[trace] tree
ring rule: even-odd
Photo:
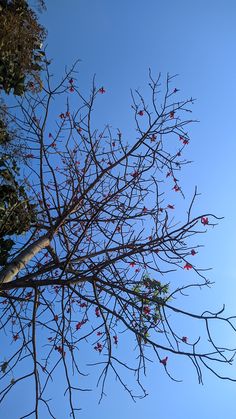
[[[151,354],[174,381],[169,362],[170,358],[184,357],[190,360],[195,368],[199,382],[202,382],[202,367],[206,368],[218,377],[234,381],[231,376],[225,377],[216,367],[232,363],[236,350],[218,343],[211,332],[219,321],[235,331],[234,317],[224,317],[223,310],[216,312],[193,313],[178,305],[178,297],[196,287],[206,287],[211,284],[194,260],[200,247],[196,237],[218,222],[214,214],[193,215],[193,205],[197,195],[196,189],[183,221],[176,221],[174,199],[177,193],[184,196],[180,180],[181,169],[188,162],[181,156],[191,140],[186,129],[193,120],[187,118],[193,99],[181,100],[177,89],[173,86],[174,78],[168,76],[161,89],[161,76],[156,80],[149,74],[151,100],[149,105],[139,91],[132,92],[132,108],[135,130],[134,139],[126,138],[119,129],[115,131],[108,125],[96,130],[93,123],[95,102],[103,100],[106,91],[103,86],[96,87],[94,79],[90,96],[84,97],[77,86],[75,77],[77,67],[73,67],[55,88],[48,68],[42,92],[32,95],[29,91],[17,105],[5,111],[14,131],[20,130],[28,149],[19,156],[25,161],[24,179],[37,208],[37,216],[23,239],[16,242],[11,250],[11,261],[0,272],[2,313],[1,320],[1,332],[6,331],[10,343],[1,361],[2,380],[1,401],[5,399],[12,388],[20,387],[24,380],[34,380],[35,400],[26,415],[34,414],[38,417],[44,405],[50,417],[55,417],[47,396],[47,390],[56,371],[62,369],[71,417],[75,418],[78,403],[73,392],[85,389],[78,385],[78,377],[84,374],[79,350],[86,344],[92,351],[86,362],[92,359],[96,368],[101,367],[99,378],[102,398],[104,394],[107,376],[111,371],[134,400],[137,396],[125,383],[123,371],[135,373],[141,397],[146,395],[141,379]],[[131,365],[127,363],[127,354],[120,348],[124,334],[137,353]],[[193,332],[195,323],[205,327],[201,341]],[[181,330],[177,317],[187,319],[188,330]],[[76,95],[77,109],[71,108],[70,94]],[[176,270],[181,277],[181,284],[171,280]]]
[[[41,85],[40,72],[44,59],[44,53],[41,49],[41,44],[45,37],[46,33],[44,29],[38,22],[37,17],[25,0],[0,0],[0,36],[1,40],[0,53],[0,89],[8,94],[13,90],[14,95],[22,95],[27,88],[33,92],[39,90]],[[10,131],[6,114],[4,101],[1,99],[0,110],[0,224],[0,265],[6,264],[8,259],[10,250],[15,243],[11,236],[21,234],[29,229],[31,222],[35,221],[35,215],[34,208],[31,204],[26,192],[24,185],[20,182],[18,165],[22,162],[17,158],[18,150],[23,148],[24,144],[18,139],[17,148],[15,139],[16,133]],[[45,3],[41,0],[38,5],[43,7]]]
[[[29,6],[25,0],[0,0],[0,37],[1,41],[0,52],[0,87],[8,94],[12,89],[15,95],[22,95],[27,88],[33,90],[40,87],[40,79],[39,74],[42,68],[42,64],[44,56],[42,49],[42,42],[44,41],[46,33],[44,28],[38,23],[37,16]]]
[[[26,232],[31,227],[31,223],[35,221],[36,213],[34,210],[34,205],[31,204],[23,183],[20,179],[19,163],[21,163],[21,159],[17,158],[18,154],[22,154],[25,150],[23,142],[19,140],[17,142],[17,133],[10,130],[6,114],[6,107],[2,104],[0,111],[0,246],[0,265],[3,266],[7,263],[11,248],[15,243],[11,236],[16,236]]]

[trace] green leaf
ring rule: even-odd
[[[6,361],[2,363],[1,366],[1,370],[4,375],[8,366],[8,361]]]

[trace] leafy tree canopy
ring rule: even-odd
[[[25,0],[0,0],[0,86],[7,94],[12,90],[15,95],[22,95],[26,88],[34,89],[34,83],[28,76],[32,76],[39,83],[39,73],[42,68],[42,60],[45,54],[41,49],[46,34],[45,30],[38,22],[37,17],[33,10],[30,8]]]

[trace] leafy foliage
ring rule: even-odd
[[[23,141],[17,145],[15,143],[16,132],[14,130],[10,130],[8,123],[9,122],[6,115],[7,111],[7,107],[1,104],[0,115],[0,250],[0,265],[6,264],[15,241],[8,236],[17,236],[28,231],[32,223],[36,220],[35,206],[31,204],[26,192],[25,187],[20,179],[19,159],[18,153],[23,149]]]
[[[7,261],[11,249],[15,242],[7,236],[20,235],[29,230],[31,223],[35,221],[35,206],[29,202],[24,186],[19,184],[16,179],[19,175],[19,169],[17,165],[16,160],[6,155],[2,155],[0,159],[0,243],[1,247],[0,254],[0,265],[4,265]]]
[[[45,37],[46,33],[43,27],[38,23],[36,15],[29,7],[25,0],[1,0],[0,3],[0,87],[8,94],[12,89],[15,95],[22,95],[27,87],[27,75],[33,75],[39,81],[39,73],[42,68],[42,62],[44,58],[44,53],[41,49],[41,45]],[[32,81],[30,81],[28,87],[32,87]]]

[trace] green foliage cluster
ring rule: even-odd
[[[14,132],[10,130],[8,121],[6,115],[7,107],[1,104],[0,115],[0,265],[6,265],[11,250],[15,243],[11,236],[19,235],[29,230],[32,224],[36,220],[35,208],[33,204],[31,204],[26,192],[25,188],[20,181],[20,172],[14,152]]]
[[[19,177],[19,169],[16,160],[8,155],[2,155],[0,158],[0,265],[4,265],[7,261],[10,252],[15,242],[9,236],[19,235],[29,230],[32,224],[36,220],[35,207],[29,200],[24,186],[19,184],[16,179]]]
[[[32,75],[39,78],[39,73],[42,68],[44,57],[44,53],[41,49],[41,45],[44,40],[46,35],[46,31],[38,22],[36,14],[30,8],[25,0],[0,0],[0,88],[4,90],[7,94],[12,90],[15,95],[22,95],[27,87],[27,76]]]
[[[146,303],[145,299],[145,295],[146,295],[148,290],[148,296],[152,295],[152,298],[156,300],[158,298],[160,302],[160,303],[164,302],[164,295],[168,294],[169,290],[169,284],[163,284],[155,279],[151,279],[149,275],[145,273],[142,277],[141,281],[135,283],[133,290],[136,293],[141,294],[144,298],[142,299],[143,303]]]
[[[11,139],[10,134],[7,129],[7,127],[5,123],[1,118],[1,115],[0,117],[0,146],[3,145],[5,145],[9,143]]]
[[[14,95],[21,96],[27,88],[34,89],[36,84],[29,77],[34,79],[40,86],[40,72],[42,68],[44,59],[44,53],[41,49],[41,45],[45,38],[46,32],[44,28],[38,23],[37,16],[29,6],[26,0],[0,0],[0,89],[3,89],[8,95],[12,90]],[[14,141],[14,133],[10,132],[4,109],[5,107],[3,101],[0,105],[0,265],[6,264],[10,255],[11,250],[15,243],[11,236],[19,235],[29,230],[32,224],[36,219],[35,206],[31,204],[24,187],[19,180],[19,168],[11,146]],[[44,7],[44,1],[40,0],[39,4]]]
[[[135,293],[133,300],[135,302],[139,305],[140,301],[142,307],[140,316],[139,320],[135,326],[139,333],[144,336],[144,344],[146,341],[150,336],[151,329],[156,327],[158,323],[162,321],[162,317],[160,309],[165,303],[169,298],[169,284],[163,284],[159,281],[150,278],[149,274],[144,274],[141,281],[135,283],[132,291]],[[142,342],[142,338],[140,338],[140,343]],[[150,299],[153,300],[151,303]]]

